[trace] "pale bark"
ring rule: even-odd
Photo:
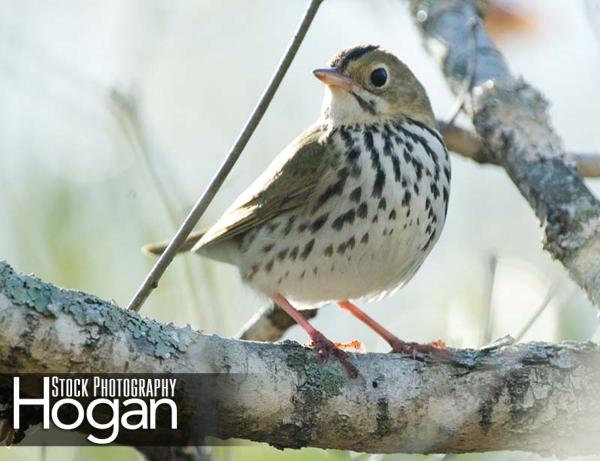
[[[458,95],[464,87],[464,81],[469,79],[473,83],[465,102],[474,125],[486,148],[496,162],[503,166],[539,219],[544,231],[544,247],[551,255],[562,263],[574,281],[581,286],[595,305],[600,307],[600,203],[588,189],[575,168],[575,162],[565,152],[561,141],[551,126],[547,109],[547,103],[540,93],[524,81],[511,75],[502,56],[491,41],[478,17],[477,2],[466,0],[411,0],[412,13],[423,34],[425,46],[438,61],[452,90]],[[467,76],[469,69],[473,69],[472,74]]]
[[[528,450],[546,454],[570,455],[600,452],[600,404],[600,348],[594,344],[572,343],[553,344],[535,343],[516,345],[509,341],[481,350],[455,350],[451,362],[427,356],[408,357],[395,354],[357,354],[351,356],[361,375],[352,381],[334,359],[322,365],[313,351],[292,342],[272,344],[227,339],[152,321],[85,293],[59,289],[36,278],[15,273],[7,264],[1,263],[0,272],[0,369],[1,373],[29,372],[101,372],[188,373],[192,372],[251,373],[252,379],[242,380],[238,392],[219,402],[218,431],[211,435],[223,438],[233,437],[270,443],[281,448],[309,446],[371,452],[412,452],[416,453],[475,452],[494,450]]]

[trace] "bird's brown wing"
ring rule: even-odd
[[[324,133],[324,128],[317,125],[309,129],[297,138],[281,152],[267,169],[234,203],[213,226],[209,228],[192,250],[193,252],[239,235],[277,216],[281,213],[306,205],[321,175],[321,166],[325,157],[325,149],[321,139]]]

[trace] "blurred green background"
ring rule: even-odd
[[[217,168],[248,115],[281,56],[305,8],[306,1],[112,0],[1,0],[0,13],[0,256],[20,271],[34,273],[61,286],[85,290],[125,306],[154,261],[139,251],[144,243],[169,237]],[[442,338],[453,347],[476,347],[508,333],[526,340],[598,339],[598,322],[595,310],[554,261],[541,249],[538,221],[503,171],[493,166],[480,166],[454,155],[452,189],[448,223],[439,244],[408,286],[393,296],[368,306],[367,311],[404,339],[422,341]],[[402,57],[426,86],[438,117],[445,117],[454,101],[435,63],[426,54],[403,1],[327,0],[258,130],[200,225],[209,224],[254,179],[286,143],[318,117],[322,88],[310,72],[343,48],[365,42],[380,44]],[[554,125],[570,151],[600,151],[600,89],[600,49],[595,1],[497,1],[488,26],[514,73],[524,76],[549,98]],[[265,301],[242,285],[234,268],[196,257],[181,256],[173,264],[142,311],[147,316],[227,336],[233,335]],[[371,456],[312,449],[279,451],[258,443],[250,447],[215,448],[212,455],[215,460],[443,460],[443,456]],[[140,455],[128,448],[14,448],[0,450],[0,460],[136,460]],[[361,338],[368,351],[386,351],[386,344],[354,319],[333,307],[324,307],[314,323],[338,342]],[[534,460],[538,457],[524,452],[445,457],[454,460]],[[306,342],[303,333],[294,327],[286,337]],[[588,180],[589,187],[600,193],[600,180]],[[525,329],[542,305],[541,314]]]

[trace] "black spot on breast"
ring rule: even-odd
[[[324,251],[324,255],[329,257],[332,256],[333,252],[333,246],[331,243],[330,245],[326,247]]]
[[[297,247],[296,245],[291,251],[289,257],[292,261],[295,261],[298,255],[299,249],[298,245]]]
[[[268,232],[271,233],[272,233],[279,227],[280,223],[281,222],[271,222],[266,225],[266,227]]]
[[[307,223],[303,223],[298,226],[298,231],[301,233],[305,231],[308,228],[309,224]]]
[[[347,148],[353,148],[354,146],[354,141],[351,134],[349,133],[348,129],[344,126],[343,125],[340,129],[340,135],[343,141]]]
[[[418,184],[416,183],[414,183],[413,186],[414,193],[417,195],[419,195],[419,193],[420,189]]]
[[[430,188],[431,192],[433,195],[436,200],[439,196],[440,195],[438,186],[437,185],[435,182],[432,182]]]
[[[326,222],[328,218],[329,215],[330,214],[326,213],[318,217],[315,221],[314,220],[310,226],[311,233],[313,233],[313,234],[319,230]]]
[[[378,207],[378,209],[385,210],[387,206],[386,198],[384,197],[382,197],[379,202]]]
[[[364,135],[364,139],[365,145],[370,154],[371,161],[372,167],[375,171],[375,179],[373,187],[372,196],[375,197],[381,197],[384,185],[385,185],[385,173],[383,169],[380,161],[379,154],[377,150],[374,145],[374,141],[372,132],[368,130],[365,130]]]
[[[277,257],[280,261],[281,260],[285,259],[289,251],[289,248],[286,248],[278,252]]]
[[[354,162],[360,157],[361,151],[358,147],[353,147],[347,151],[347,158],[349,162]]]
[[[423,166],[422,162],[417,159],[413,157],[411,160],[411,162],[415,170],[417,180],[421,180],[423,172]]]
[[[364,244],[368,243],[369,239],[369,234],[367,233],[365,233],[362,237],[360,241],[360,243]]]
[[[402,199],[401,205],[404,206],[408,206],[410,203],[411,198],[411,194],[409,190],[406,190]]]
[[[355,246],[355,239],[356,238],[352,237],[346,242],[346,247],[349,249],[353,249]]]
[[[246,275],[246,277],[248,280],[252,280],[254,276],[255,276],[259,269],[259,265],[257,264],[255,264],[251,266],[250,270]]]
[[[303,250],[299,257],[305,261],[310,254],[314,246],[315,240],[316,239],[312,239],[305,245]]]
[[[443,168],[444,174],[448,182],[450,182],[451,175],[450,173],[450,169],[447,167],[445,167]]]
[[[360,186],[353,190],[349,196],[349,199],[354,202],[358,203],[360,200],[362,191]]]
[[[386,133],[383,137],[384,141],[384,146],[383,151],[385,156],[392,157],[393,155],[393,146],[392,141],[390,136]]]
[[[274,245],[275,244],[268,244],[263,247],[263,252],[267,253],[271,251],[273,249]]]
[[[396,182],[401,182],[401,176],[400,161],[396,155],[392,156],[392,163],[394,174],[395,183]]]
[[[318,197],[315,205],[312,211],[313,214],[323,205],[330,199],[334,196],[342,194],[346,182],[349,174],[348,168],[344,167],[337,171],[338,180],[334,183],[328,186],[324,192]]]
[[[366,217],[368,213],[368,207],[366,202],[362,202],[357,209],[357,213],[356,211],[358,217],[363,219],[366,218]]]
[[[373,197],[381,197],[383,189],[385,182],[385,175],[384,171],[380,169],[381,170],[377,170],[376,174],[376,178],[374,184],[372,193]]]
[[[391,137],[387,131],[389,128],[386,123],[387,130],[386,128],[386,133],[384,136],[384,155],[388,156],[391,160],[394,173],[394,178],[396,182],[400,182],[401,178],[400,163],[398,156],[394,154],[392,141]]]
[[[338,231],[340,231],[346,223],[351,224],[354,222],[355,216],[355,209],[351,209],[346,212],[340,215],[334,220],[332,224],[332,228]]]
[[[292,215],[288,220],[285,227],[283,231],[283,235],[286,236],[290,233],[292,229],[296,219],[296,215]]]
[[[272,270],[274,262],[274,259],[270,259],[265,265],[265,269],[267,273],[270,273],[271,269]]]
[[[432,243],[436,235],[436,234],[435,230],[434,230],[425,244],[422,248],[422,251],[426,251]]]
[[[396,218],[396,213],[395,208],[394,210],[393,208],[389,214],[388,219],[391,220],[395,220]]]

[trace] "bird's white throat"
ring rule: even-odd
[[[321,114],[321,118],[327,125],[336,126],[359,124],[370,124],[381,120],[382,114],[380,113],[382,101],[370,98],[366,101],[373,105],[374,112],[371,112],[362,107],[359,101],[360,95],[354,95],[347,91],[342,89],[326,86],[323,100]]]

